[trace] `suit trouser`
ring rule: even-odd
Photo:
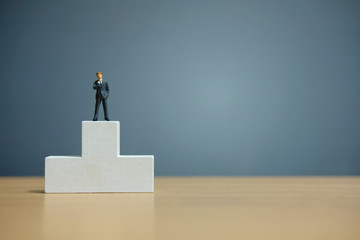
[[[101,101],[103,105],[104,115],[105,118],[108,118],[107,103],[105,98],[98,98],[96,99],[95,108],[94,119],[97,119],[98,117],[98,113],[100,105],[100,103]]]

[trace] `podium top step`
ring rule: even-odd
[[[99,158],[103,159],[108,158],[112,158],[117,157],[120,153],[120,121],[82,121],[82,157],[95,160]]]
[[[100,123],[120,123],[120,121],[92,121],[84,120],[86,121],[82,121],[82,123],[95,123],[93,124]]]

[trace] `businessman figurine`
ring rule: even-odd
[[[98,79],[94,82],[93,87],[96,91],[95,99],[96,97],[95,111],[93,121],[97,121],[98,117],[98,113],[100,105],[101,101],[103,105],[104,115],[104,119],[107,121],[109,121],[108,113],[107,108],[107,103],[106,101],[108,97],[110,92],[108,83],[103,81],[101,72],[97,72],[96,75]]]

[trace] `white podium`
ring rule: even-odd
[[[82,121],[82,156],[49,156],[45,158],[45,193],[69,193],[92,192],[154,192],[154,156],[150,155],[142,155],[138,156],[132,155],[120,155],[120,121]]]

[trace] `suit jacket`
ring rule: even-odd
[[[102,98],[107,99],[109,95],[110,92],[108,83],[103,81],[101,84],[97,82],[99,81],[97,80],[96,80],[93,85],[93,89],[97,90],[96,91],[96,93],[95,98],[98,99]]]

